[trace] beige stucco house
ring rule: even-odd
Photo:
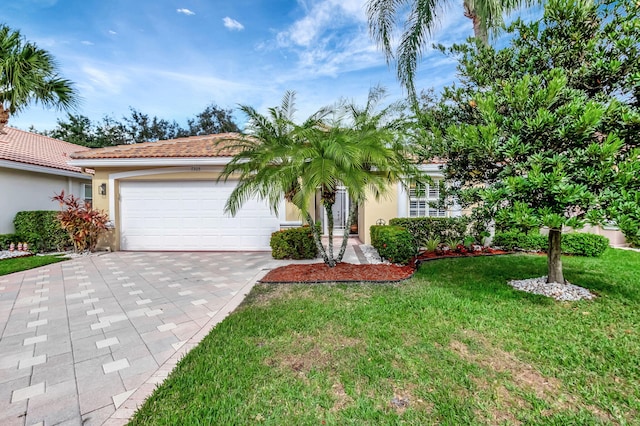
[[[277,215],[272,212],[265,203],[255,200],[248,201],[234,218],[222,211],[227,199],[238,181],[215,182],[223,168],[231,159],[234,153],[221,142],[238,136],[233,134],[219,134],[96,149],[74,153],[69,162],[71,166],[96,170],[93,180],[93,206],[107,212],[113,226],[106,245],[113,250],[268,250],[271,233],[284,228],[301,225],[302,221],[296,208],[286,203],[284,199]],[[380,221],[386,222],[395,217],[435,215],[441,216],[460,215],[460,211],[439,211],[428,208],[428,199],[438,199],[437,186],[423,191],[405,191],[400,184],[393,186],[385,197],[377,201],[372,198],[358,207],[357,234],[363,242],[369,242],[369,227]],[[334,212],[336,228],[344,230],[349,205],[347,192],[342,190],[338,195]],[[441,165],[424,165],[425,172],[436,179],[441,177]],[[326,228],[326,216],[319,206],[313,214]]]
[[[90,150],[88,148],[32,133],[5,126],[0,135],[0,234],[14,233],[13,221],[17,212],[36,210],[59,210],[59,204],[50,198],[64,190],[66,194],[72,194],[86,200],[91,200],[91,175],[80,167],[69,165],[70,153]]]

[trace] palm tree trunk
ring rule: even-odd
[[[312,232],[316,246],[323,259],[324,263],[328,265],[329,263],[328,257],[325,249],[322,243],[320,235],[318,229],[311,216],[308,212],[305,212],[307,222],[312,229]]]
[[[6,133],[4,131],[4,127],[8,124],[9,116],[9,112],[0,102],[0,134]]]
[[[474,37],[482,42],[486,46],[488,46],[488,33],[486,25],[484,25],[480,17],[478,16],[473,7],[467,0],[465,0],[463,5],[464,7],[464,16],[472,20],[473,25]]]
[[[353,202],[350,208],[348,220],[346,224],[342,242],[341,246],[340,251],[336,260],[337,262],[341,262],[345,253],[349,236],[349,226],[353,221],[357,208],[357,203]]]
[[[558,283],[565,284],[565,280],[563,274],[561,255],[561,245],[562,233],[561,229],[550,229],[548,239],[548,252],[547,256],[548,270],[548,283]]]
[[[334,218],[333,213],[332,204],[327,203],[324,205],[327,215],[328,240],[328,254],[329,262],[326,264],[330,267],[335,267],[336,261],[333,256],[333,242]]]

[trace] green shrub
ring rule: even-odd
[[[428,241],[436,239],[440,241],[445,241],[451,239],[463,241],[468,234],[468,229],[471,222],[471,218],[466,216],[454,217],[449,218],[439,217],[396,218],[391,219],[389,225],[405,227],[412,236],[417,247],[427,247]]]
[[[58,211],[23,211],[17,213],[14,219],[14,226],[17,234],[21,239],[29,244],[31,250],[41,252],[61,250],[72,244],[67,233],[60,225],[57,219]]]
[[[23,238],[16,234],[0,234],[0,250],[8,250],[10,245],[12,242],[17,245],[20,242],[24,242],[25,240]]]
[[[293,228],[274,232],[271,237],[270,243],[273,258],[278,259],[312,259],[316,257],[318,253],[318,249],[314,240],[312,229],[308,226]]]
[[[411,234],[408,230],[403,227],[397,226],[380,226],[376,225],[371,227],[370,231],[371,235],[372,245],[378,252],[382,259],[386,259],[393,263],[402,264],[408,264],[412,257],[417,254],[417,247]]]
[[[525,233],[517,231],[510,231],[506,232],[496,232],[493,241],[493,245],[496,246],[501,247],[506,250],[516,250],[516,249],[528,251],[546,251],[548,243],[548,237],[537,233]]]
[[[563,254],[568,254],[591,257],[600,257],[609,246],[609,240],[605,237],[600,235],[585,233],[571,233],[569,234],[563,234],[561,246]]]
[[[609,240],[605,237],[599,235],[584,233],[569,233],[562,235],[561,252],[565,254],[594,257],[598,257],[603,253],[609,245]],[[548,236],[534,233],[525,234],[517,231],[511,231],[509,232],[496,232],[493,244],[507,250],[514,250],[539,251],[546,252],[548,247]]]

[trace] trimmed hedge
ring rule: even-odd
[[[313,233],[309,226],[302,226],[304,227],[292,228],[272,233],[270,243],[273,258],[278,259],[312,259],[316,257],[318,253],[318,249],[314,240]]]
[[[442,217],[392,218],[389,223],[390,225],[403,227],[411,234],[417,247],[425,247],[429,240],[437,239],[442,242],[453,239],[462,241],[468,234],[468,228],[471,222],[471,218],[466,216],[452,217],[448,218]]]
[[[370,230],[372,245],[378,252],[382,259],[386,259],[393,263],[402,264],[408,264],[412,258],[417,254],[417,247],[411,234],[408,230],[403,227],[390,225],[389,226],[379,225],[373,225]]]
[[[17,213],[14,220],[15,234],[20,237],[20,241],[25,241],[29,244],[31,251],[43,252],[61,250],[72,244],[66,231],[61,227],[57,217],[58,211],[23,211]]]
[[[609,239],[600,235],[585,233],[572,233],[563,235],[562,240],[562,253],[590,257],[600,257],[609,246]]]
[[[609,245],[609,241],[606,237],[594,234],[584,233],[569,233],[562,235],[561,252],[565,254],[592,257],[597,257],[603,254]],[[509,250],[519,249],[529,251],[539,251],[546,252],[548,247],[548,236],[539,234],[525,234],[514,230],[509,232],[496,232],[493,242],[493,245]]]
[[[493,246],[501,247],[506,250],[516,250],[516,249],[528,251],[546,251],[548,244],[548,237],[539,233],[533,234],[534,233],[527,234],[516,231],[509,231],[507,232],[496,232],[492,242]]]

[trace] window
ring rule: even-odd
[[[432,185],[422,185],[412,184],[409,191],[409,217],[422,217],[426,216],[437,217],[445,217],[446,213],[444,209],[438,209],[429,205],[430,202],[435,202],[439,201],[439,186],[437,181]]]
[[[91,204],[92,202],[92,185],[90,184],[82,184],[82,197],[85,203]]]

